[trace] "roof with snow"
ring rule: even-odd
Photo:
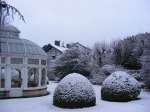
[[[63,52],[69,49],[67,48],[62,46],[58,46],[54,44],[51,44],[51,46],[55,48],[61,52]]]
[[[70,43],[69,46],[70,48],[74,47],[78,47],[83,48],[88,50],[92,50],[91,49],[85,46],[78,42],[74,42],[76,43]]]

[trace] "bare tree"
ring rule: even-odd
[[[5,2],[7,1],[1,0],[0,1],[0,25],[2,25],[6,23],[7,17],[12,18],[10,19],[14,19],[14,15],[17,14],[21,20],[25,22],[25,21],[24,17],[18,9],[14,7],[7,3]]]
[[[131,69],[140,69],[141,67],[141,65],[139,61],[139,56],[140,58],[141,52],[142,52],[139,44],[137,40],[134,36],[130,36],[132,37],[129,37],[123,40],[121,40],[114,42],[113,46],[114,52],[113,51],[114,56],[114,60],[115,64],[120,65],[121,65],[126,68]]]
[[[93,50],[92,57],[92,62],[99,66],[100,68],[102,65],[102,58],[104,55],[107,49],[107,46],[105,42],[100,42],[102,43],[95,43]]]
[[[114,55],[114,58],[115,64],[119,65],[123,65],[129,57],[131,54],[130,43],[126,42],[128,41],[121,40],[117,40],[119,41],[115,41],[113,44],[113,48],[114,52],[113,51]]]

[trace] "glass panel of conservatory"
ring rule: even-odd
[[[4,64],[6,63],[6,58],[5,57],[1,57],[1,63]]]
[[[28,59],[28,64],[33,64],[38,65],[39,63],[39,59]]]
[[[30,45],[26,45],[26,52],[30,54],[32,53],[32,47],[31,49]]]
[[[24,45],[23,44],[13,43],[9,43],[9,48],[10,52],[15,53],[25,53]]]
[[[0,52],[7,53],[8,51],[8,47],[6,42],[0,42]]]
[[[23,64],[23,59],[21,58],[11,58],[11,64]]]
[[[36,49],[33,45],[28,44],[27,43],[26,48],[27,53],[32,54],[37,54],[37,50]]]
[[[46,60],[41,60],[41,65],[46,65]]]

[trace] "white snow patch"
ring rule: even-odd
[[[52,46],[62,52],[66,52],[64,51],[68,50],[68,48],[60,46],[54,45],[56,44],[51,44]]]
[[[96,85],[93,86],[96,94],[97,99],[97,103],[96,106],[92,107],[85,108],[79,109],[67,109],[59,108],[53,105],[52,102],[53,94],[54,90],[58,83],[50,82],[48,88],[48,92],[49,90],[51,94],[46,96],[41,97],[27,98],[16,99],[0,100],[0,112],[149,112],[150,98],[150,92],[142,91],[139,97],[142,99],[128,102],[113,102],[105,101],[101,100],[101,96],[100,91],[101,87]]]

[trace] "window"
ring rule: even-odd
[[[0,70],[1,74],[0,75],[0,88],[4,88],[5,86],[5,76],[6,72],[5,67],[2,67]]]
[[[52,56],[52,59],[56,59],[56,56]]]
[[[7,53],[8,51],[8,47],[6,42],[0,42],[0,52],[2,52]]]
[[[36,68],[29,68],[28,71],[28,87],[37,87],[39,82],[39,76],[38,69]]]
[[[4,64],[6,63],[6,58],[5,57],[1,57],[1,63]]]
[[[21,58],[11,58],[11,64],[23,64],[23,59]]]
[[[41,65],[46,65],[46,60],[41,60]]]
[[[28,64],[33,64],[38,65],[39,63],[39,59],[28,59]]]
[[[18,69],[12,69],[11,72],[11,87],[14,88],[20,88],[21,86],[22,80],[21,75],[21,71]]]

